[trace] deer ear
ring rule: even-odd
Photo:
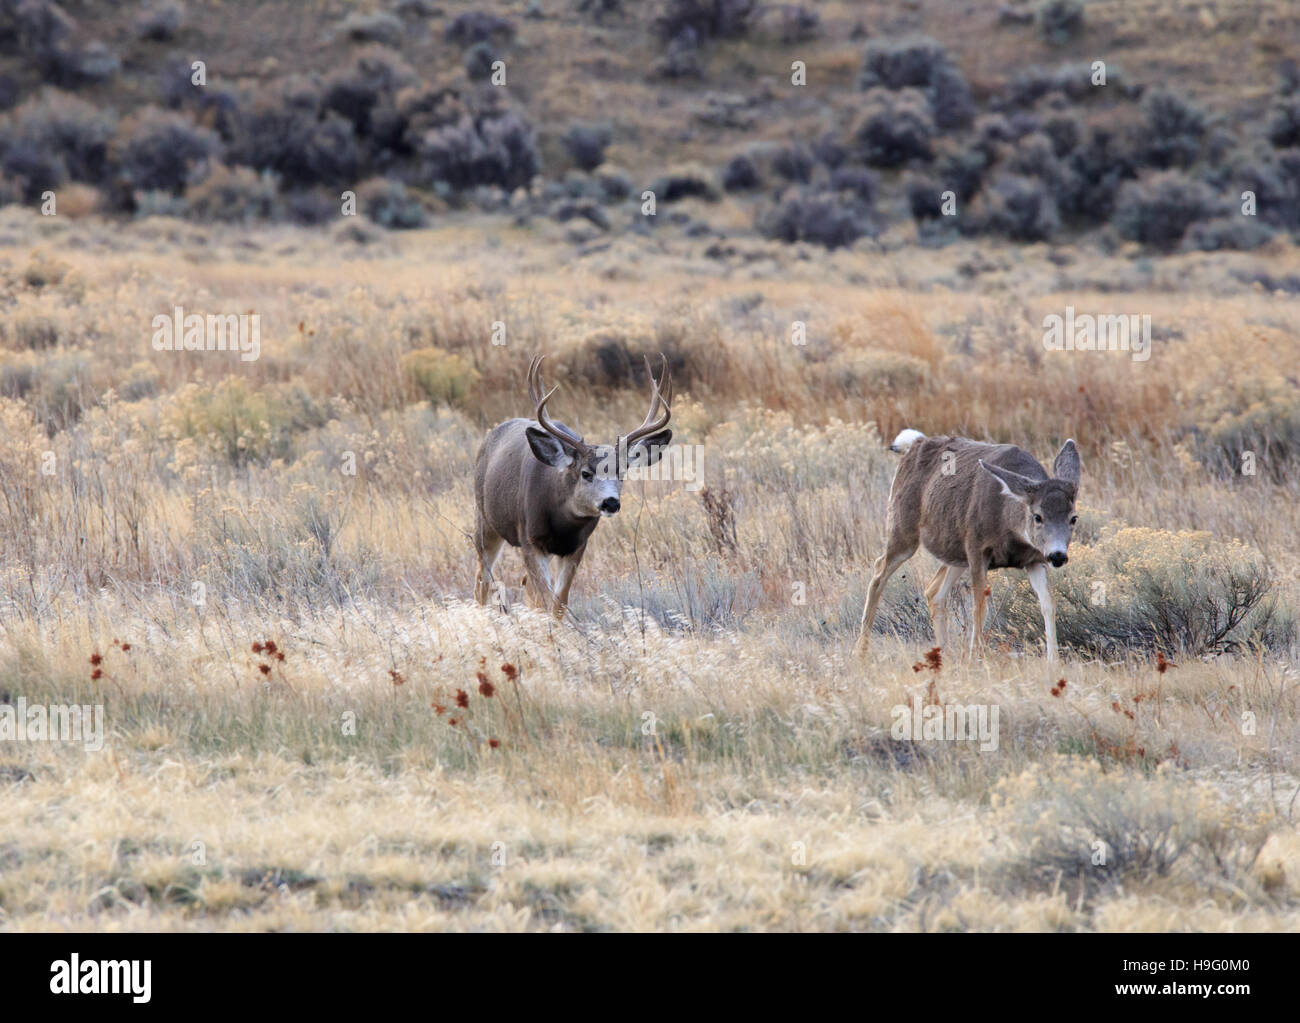
[[[628,459],[629,467],[646,467],[656,464],[671,441],[673,431],[666,429],[654,435],[640,439],[636,442],[628,453]]]
[[[1056,457],[1053,468],[1053,476],[1061,481],[1069,483],[1077,487],[1079,483],[1081,474],[1081,462],[1074,439],[1068,439],[1065,443]]]
[[[1001,493],[1027,503],[1039,486],[1037,482],[1022,475],[998,466],[985,463],[981,458],[979,465],[999,482],[1001,489]]]
[[[534,456],[540,461],[549,466],[562,469],[572,464],[574,460],[574,452],[552,435],[536,427],[527,427],[525,433],[530,447]]]

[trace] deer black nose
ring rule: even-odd
[[[613,514],[618,512],[621,506],[619,499],[611,497],[605,499],[600,506],[601,511],[608,514]]]
[[[1068,562],[1068,556],[1066,553],[1057,551],[1048,555],[1048,559],[1053,567],[1061,567]]]

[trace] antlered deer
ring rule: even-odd
[[[939,647],[947,645],[947,598],[952,588],[969,569],[974,597],[974,617],[970,653],[980,644],[986,606],[986,574],[998,568],[1022,568],[1037,594],[1044,619],[1048,660],[1057,660],[1054,607],[1047,580],[1047,564],[1060,568],[1069,560],[1067,550],[1076,521],[1075,502],[1082,468],[1074,440],[1067,440],[1056,457],[1051,477],[1031,455],[1014,445],[995,445],[947,436],[929,438],[915,430],[903,430],[890,449],[904,452],[890,491],[886,551],[876,562],[865,605],[856,652],[860,657],[868,648],[871,628],[885,582],[922,544],[942,564],[925,591]]]
[[[570,588],[590,537],[601,517],[619,512],[622,484],[629,465],[653,466],[672,439],[669,429],[671,389],[666,358],[657,380],[646,361],[651,387],[650,409],[641,425],[612,445],[591,445],[562,423],[550,419],[546,407],[555,389],[545,392],[540,373],[544,355],[532,359],[527,380],[536,419],[515,418],[498,425],[486,436],[477,453],[475,476],[476,520],[474,540],[479,562],[475,591],[476,601],[486,605],[492,583],[492,572],[503,543],[521,548],[526,567],[525,588],[530,603],[562,617],[568,605]],[[548,564],[549,556],[559,559],[557,580],[553,589]]]

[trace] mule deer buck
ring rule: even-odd
[[[536,356],[529,367],[527,381],[535,419],[514,418],[500,424],[487,435],[477,452],[475,474],[476,523],[474,541],[479,563],[475,588],[475,600],[486,605],[493,581],[493,569],[504,542],[521,549],[526,567],[525,590],[530,603],[561,618],[567,608],[571,586],[591,535],[602,517],[617,514],[627,467],[654,465],[670,442],[671,388],[666,358],[657,380],[646,360],[651,387],[650,408],[642,424],[610,446],[589,444],[572,429],[550,418],[546,407],[555,390],[545,391],[540,374],[544,356]],[[547,559],[558,559],[557,577],[553,588]]]
[[[1037,596],[1044,619],[1048,661],[1058,659],[1053,603],[1047,580],[1047,564],[1060,568],[1069,560],[1067,550],[1077,518],[1074,508],[1082,467],[1074,440],[1067,440],[1056,457],[1051,477],[1029,453],[1014,445],[995,445],[947,436],[929,438],[915,430],[903,430],[890,449],[903,452],[889,495],[886,551],[877,561],[868,590],[856,652],[861,657],[865,652],[885,581],[922,546],[942,563],[925,592],[939,647],[947,647],[947,597],[968,569],[975,601],[970,653],[981,644],[987,597],[986,573],[999,568],[1023,568]]]

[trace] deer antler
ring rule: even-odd
[[[649,410],[642,424],[621,440],[628,450],[639,440],[662,430],[669,423],[671,416],[670,404],[672,393],[670,374],[666,358],[661,352],[661,373],[657,380],[654,375],[647,356],[644,360],[652,388],[652,392]],[[656,418],[658,411],[662,405],[662,415]]]
[[[548,392],[544,392],[544,385],[541,378],[540,370],[544,355],[537,355],[531,362],[527,379],[530,397],[535,407],[535,417],[540,426],[557,439],[584,454],[591,450],[581,437],[563,425],[551,420],[546,411],[546,404],[558,388],[553,388]]]

